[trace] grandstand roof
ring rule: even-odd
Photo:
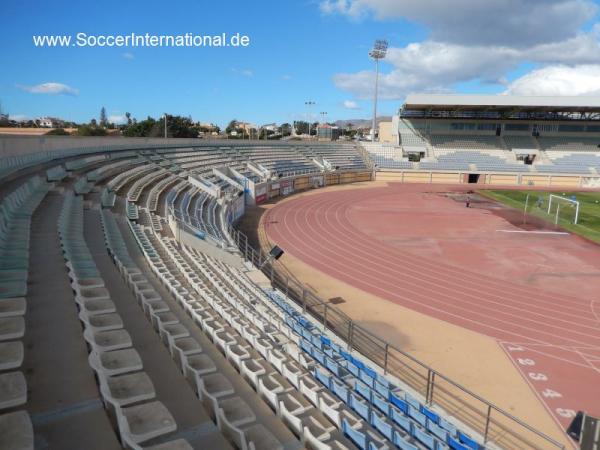
[[[593,97],[585,96],[529,96],[495,95],[449,94],[412,94],[407,96],[403,109],[416,110],[466,110],[477,111],[491,110],[513,112],[519,111],[536,112],[570,112],[585,113],[600,112],[600,96]]]

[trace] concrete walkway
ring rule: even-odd
[[[105,450],[121,448],[102,405],[93,373],[87,362],[88,354],[76,305],[70,285],[57,234],[57,221],[63,201],[63,195],[53,191],[48,194],[33,216],[31,232],[29,280],[27,300],[26,331],[24,339],[25,353],[23,369],[28,385],[28,402],[25,406],[31,415],[34,428],[36,449],[92,449]]]
[[[173,361],[167,348],[144,315],[133,294],[124,281],[106,250],[99,211],[94,208],[84,212],[84,233],[86,242],[124,325],[124,329],[131,335],[133,346],[142,358],[144,369],[154,384],[157,400],[163,402],[175,419],[178,428],[174,435],[167,436],[162,441],[183,437],[196,449],[205,448],[224,449],[232,448],[209,417],[200,401]]]

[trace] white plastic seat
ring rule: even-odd
[[[176,430],[177,426],[174,419],[171,414],[162,402],[155,401],[148,403],[122,408],[117,408],[117,420],[121,437],[124,444],[131,446],[142,443],[157,437],[167,434]]]
[[[195,355],[185,356],[184,369],[184,373],[187,379],[193,383],[194,388],[197,392],[201,377],[213,373],[217,371],[216,366],[212,360],[205,354],[199,354]]]
[[[92,369],[106,377],[111,376],[115,376],[127,373],[138,371],[143,369],[143,363],[139,354],[135,349],[131,348],[98,353],[94,351],[90,353],[88,360]]]
[[[17,317],[12,317],[0,318],[0,341],[7,340],[11,340],[18,339],[22,338],[25,332],[25,322],[22,316]]]
[[[116,306],[111,300],[107,299],[88,299],[90,300],[85,300],[79,303],[81,310],[88,316],[100,314],[116,313]]]
[[[100,391],[105,401],[115,406],[121,407],[155,398],[155,390],[152,382],[145,372],[137,372],[118,376],[108,377],[100,377]]]
[[[23,373],[19,371],[9,372],[0,374],[0,410],[10,408],[24,404],[27,400],[27,385]]]
[[[236,397],[226,398],[219,402],[219,411],[217,415],[217,425],[219,425],[219,420],[225,419],[234,426],[239,427],[256,421],[256,416],[248,404],[240,397]]]
[[[20,367],[23,361],[24,355],[24,347],[22,341],[10,341],[8,342],[0,342],[0,371],[11,370]]]
[[[0,415],[0,448],[3,450],[34,450],[34,435],[33,426],[29,414],[25,411],[19,411]]]
[[[261,358],[256,359],[248,358],[250,359],[245,359],[240,362],[240,372],[245,379],[250,382],[252,386],[256,389],[258,388],[258,382],[261,377],[274,372],[272,366],[265,360]]]
[[[79,318],[85,324],[86,328],[90,328],[92,331],[107,331],[121,329],[123,328],[123,323],[121,317],[117,313],[113,313],[90,315],[85,311],[81,310],[79,314]]]
[[[169,311],[163,312],[157,312],[151,314],[151,321],[153,326],[157,332],[160,328],[160,325],[175,324],[180,322],[176,315]]]
[[[84,337],[92,349],[92,350],[100,353],[115,350],[130,348],[132,344],[131,338],[128,332],[124,329],[107,331],[100,331],[94,332],[87,328],[84,332]]]
[[[178,367],[183,370],[186,359],[186,357],[202,353],[202,347],[194,338],[190,337],[181,337],[183,338],[173,339],[169,348],[172,356],[175,360]]]
[[[280,374],[277,371],[260,378],[258,382],[258,388],[257,390],[260,396],[264,398],[271,407],[278,412],[279,404],[278,396],[294,390],[293,386]]]
[[[159,327],[159,332],[161,339],[166,346],[170,347],[172,340],[190,336],[189,330],[181,323],[163,324],[161,323]]]
[[[18,297],[16,298],[6,298],[0,299],[0,318],[7,317],[23,316],[26,311],[26,299],[23,297]]]

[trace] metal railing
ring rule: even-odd
[[[250,244],[246,235],[229,225],[228,232],[235,242],[246,260],[262,271],[270,280],[272,285],[302,307],[303,312],[311,315],[324,329],[328,329],[342,339],[350,350],[357,351],[381,367],[385,373],[394,376],[423,396],[428,405],[439,405],[447,414],[455,417],[483,437],[484,443],[493,443],[503,449],[565,449],[565,445],[538,430],[407,353],[382,339],[360,325],[339,309],[315,295],[308,288],[288,274],[287,270],[279,261],[271,262],[261,249],[256,250]]]

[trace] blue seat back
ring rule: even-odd
[[[391,403],[399,409],[405,414],[408,414],[408,406],[407,402],[406,402],[395,395],[391,393],[390,392],[389,399],[390,403]]]
[[[388,423],[381,417],[376,413],[371,413],[371,425],[381,433],[385,437],[390,440],[394,439],[393,438],[393,429],[392,425]]]
[[[430,450],[436,450],[436,440],[430,435],[421,429],[416,426],[413,430],[413,436]]]
[[[356,430],[351,427],[346,419],[342,419],[342,430],[346,436],[348,436],[355,444],[359,449],[366,450],[368,443],[366,434],[360,432]]]
[[[479,450],[483,448],[482,446],[481,446],[475,441],[471,438],[465,434],[459,431],[458,434],[459,441],[466,446],[474,450]]]

